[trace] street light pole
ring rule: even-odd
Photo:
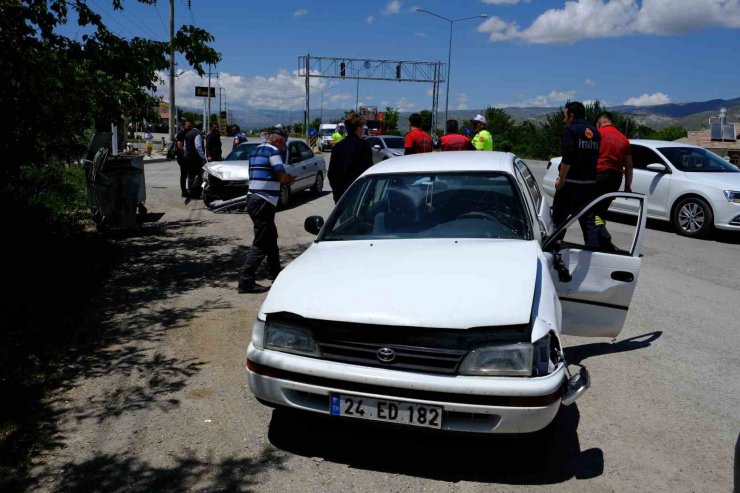
[[[450,23],[450,29],[448,53],[447,75],[446,88],[445,111],[445,126],[448,119],[449,96],[450,88],[451,60],[453,25],[456,22],[479,18],[487,18],[489,14],[485,14],[455,19],[450,19],[434,13],[422,8],[418,7],[415,10],[420,13],[426,13],[446,21]]]

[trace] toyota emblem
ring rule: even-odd
[[[395,359],[396,355],[393,349],[387,347],[383,347],[378,350],[376,355],[379,361],[386,363],[390,363]]]

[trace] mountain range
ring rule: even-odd
[[[717,116],[721,108],[726,108],[729,122],[740,122],[740,97],[732,99],[717,99],[701,102],[673,103],[650,106],[630,106],[626,105],[610,106],[609,110],[630,115],[640,123],[656,129],[675,126],[683,127],[687,130],[699,130],[708,126],[709,116]],[[302,109],[292,111],[264,109],[247,107],[233,111],[237,121],[243,129],[252,128],[261,128],[277,124],[288,125],[291,121],[298,122],[302,121]],[[504,107],[503,109],[518,122],[528,120],[541,121],[549,113],[556,111],[558,107]],[[311,112],[311,119],[321,116],[323,122],[339,121],[344,115],[345,109],[320,109],[314,108]],[[471,109],[469,110],[452,110],[449,117],[460,120],[468,120],[478,113],[482,113],[485,109]],[[412,113],[403,111],[399,116],[402,122]],[[440,120],[444,113],[440,110]]]

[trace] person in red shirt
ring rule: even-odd
[[[456,151],[475,150],[475,148],[468,137],[458,133],[458,124],[457,120],[448,120],[446,123],[446,134],[440,138],[440,146],[442,151]]]
[[[601,137],[597,167],[597,195],[600,196],[604,194],[618,191],[624,178],[625,192],[631,192],[633,168],[630,143],[626,136],[617,130],[613,123],[613,116],[608,112],[603,112],[598,116],[596,125]],[[612,201],[608,199],[601,202],[595,209],[597,227],[600,245],[603,250],[614,250],[615,248],[611,241],[611,236],[606,228],[605,216]]]
[[[409,116],[410,132],[406,135],[404,145],[405,151],[405,155],[432,152],[433,148],[432,139],[430,135],[421,129],[422,119],[420,114],[415,113]]]

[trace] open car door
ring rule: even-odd
[[[601,196],[577,213],[544,242],[543,250],[554,255],[553,249],[562,237],[560,255],[571,276],[571,281],[560,281],[559,272],[551,265],[551,273],[562,307],[561,333],[570,335],[600,337],[616,337],[622,330],[629,306],[635,290],[641,264],[640,251],[646,221],[645,196],[633,193],[617,192]],[[585,248],[580,226],[577,221],[604,200],[616,199],[635,201],[635,210],[639,211],[636,224],[609,222],[608,227],[613,246],[607,251],[597,251]]]

